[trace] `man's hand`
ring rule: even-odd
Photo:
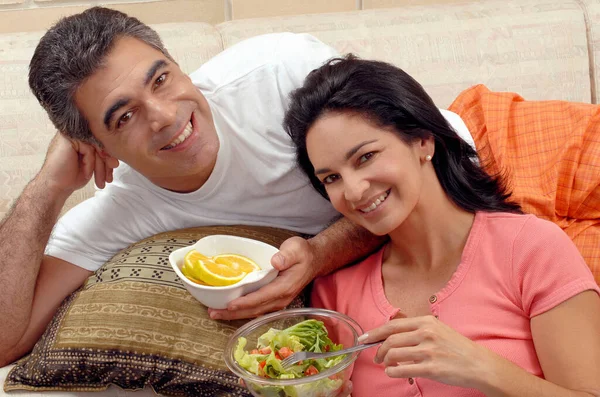
[[[61,193],[69,195],[76,190],[85,186],[94,173],[96,185],[100,188],[103,188],[107,182],[112,182],[113,176],[113,169],[118,166],[118,160],[108,157],[105,161],[95,147],[80,141],[70,140],[60,133],[57,133],[52,140],[47,151],[46,158],[39,175],[47,184],[51,188]]]
[[[227,310],[209,309],[211,318],[229,320],[256,317],[262,314],[283,309],[289,304],[318,273],[317,263],[314,263],[315,253],[310,241],[299,237],[291,237],[282,243],[280,251],[273,256],[271,263],[279,272],[278,276],[269,284],[257,291],[230,302]]]
[[[387,241],[387,237],[376,237],[363,228],[352,223],[345,218],[341,219],[311,239],[305,240],[299,237],[293,237],[287,240],[281,245],[280,250],[272,259],[273,266],[281,271],[276,279],[266,286],[257,291],[230,302],[227,310],[220,310],[208,309],[212,319],[230,320],[255,317],[265,313],[282,309],[288,305],[316,276],[324,275],[364,257],[370,254]]]

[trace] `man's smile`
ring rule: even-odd
[[[169,150],[174,148],[186,141],[186,140],[193,132],[193,128],[192,121],[190,120],[185,127],[183,131],[179,134],[167,145],[160,149],[160,150],[164,151],[165,150]]]

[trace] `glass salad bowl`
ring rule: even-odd
[[[321,352],[341,349],[356,346],[358,337],[364,332],[359,324],[348,316],[331,310],[312,308],[284,310],[269,314],[248,322],[233,334],[226,347],[224,354],[225,363],[232,372],[243,380],[246,386],[254,396],[283,397],[342,397],[348,395],[350,374],[358,353],[348,354],[326,359],[306,360],[285,369],[280,364],[281,360],[293,353],[302,350]]]

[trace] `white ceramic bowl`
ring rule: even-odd
[[[195,244],[175,250],[169,256],[169,262],[187,290],[199,301],[206,306],[215,309],[225,309],[230,301],[254,291],[270,283],[277,276],[278,271],[271,266],[270,259],[279,250],[268,244],[255,240],[241,237],[225,235],[211,235],[198,240]],[[238,283],[228,286],[217,287],[200,285],[191,281],[185,277],[181,271],[186,253],[195,249],[204,255],[211,256],[222,254],[238,254],[252,259],[262,269],[250,273]]]

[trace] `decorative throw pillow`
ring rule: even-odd
[[[173,250],[192,244],[204,236],[216,234],[234,235],[256,239],[278,247],[284,240],[296,234],[280,229],[246,226],[221,226],[186,229],[159,234],[132,245],[116,255],[86,281],[85,285],[66,299],[30,355],[20,360],[7,376],[4,391],[25,390],[97,391],[106,389],[110,383],[129,390],[151,387],[158,393],[174,396],[245,396],[250,394],[226,368],[223,358],[223,350],[230,335],[246,321],[214,321],[209,318],[206,308],[189,294],[169,265],[168,256]],[[304,307],[303,296],[295,299],[289,307]]]
[[[482,85],[477,85],[461,93],[449,108],[462,117],[474,138],[480,157],[488,172],[493,174],[506,173],[514,199],[522,205],[524,211],[552,221],[561,227],[576,245],[593,273],[596,282],[600,284],[600,106],[589,104],[560,101],[526,101],[517,94],[505,92],[493,92]]]

